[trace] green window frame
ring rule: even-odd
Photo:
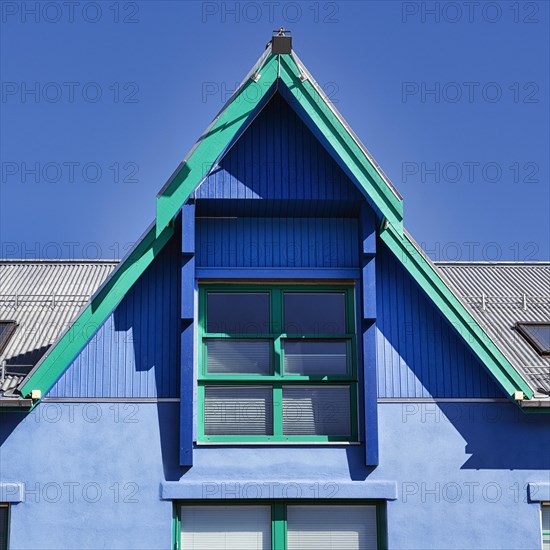
[[[187,550],[182,545],[182,511],[184,507],[215,506],[271,506],[271,550],[287,550],[287,506],[297,505],[302,506],[374,506],[376,510],[376,522],[377,550],[387,550],[386,524],[387,520],[385,501],[370,499],[319,499],[315,500],[311,499],[278,500],[242,499],[229,500],[224,499],[210,499],[206,500],[182,500],[174,503],[172,533],[173,531],[173,550]]]
[[[550,550],[550,502],[544,502],[541,507],[542,539],[542,550]]]
[[[330,283],[323,280],[322,284],[279,283],[275,284],[255,283],[199,283],[198,362],[198,422],[197,441],[205,443],[305,443],[358,442],[358,416],[357,343],[355,309],[355,288],[353,284]],[[273,435],[205,435],[205,389],[210,386],[247,386],[272,388],[272,407]],[[284,435],[283,430],[283,387],[315,386],[324,387],[345,386],[349,389],[350,417],[350,435]],[[270,332],[257,334],[243,334],[207,333],[207,316],[208,296],[213,293],[269,293]],[[284,297],[285,293],[343,294],[345,302],[345,333],[292,334],[284,332]],[[271,375],[245,374],[215,374],[207,372],[207,341],[227,338],[238,340],[267,340],[271,342]],[[347,374],[315,375],[288,374],[284,372],[284,344],[286,340],[315,341],[346,341]]]

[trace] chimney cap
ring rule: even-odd
[[[292,32],[283,28],[285,27],[280,27],[280,29],[272,31],[276,34],[274,34],[271,40],[272,53],[280,55],[281,54],[290,54],[292,51],[292,37],[286,35]]]

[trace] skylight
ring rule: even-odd
[[[15,331],[16,325],[16,321],[0,321],[0,353],[2,353],[9,340]]]
[[[518,330],[522,335],[537,351],[540,355],[550,355],[550,323],[517,323],[516,326]]]

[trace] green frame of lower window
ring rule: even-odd
[[[172,531],[173,535],[173,550],[187,550],[181,547],[181,506],[212,506],[219,505],[224,506],[233,505],[238,506],[253,505],[271,506],[271,537],[272,543],[271,550],[287,550],[287,514],[286,509],[288,505],[322,506],[333,505],[367,505],[376,507],[377,550],[387,550],[386,522],[387,524],[386,502],[382,500],[366,499],[294,499],[288,500],[244,499],[208,499],[204,500],[180,500],[174,502]]]
[[[542,535],[541,537],[544,544],[544,538],[547,537],[550,539],[550,530],[544,530],[544,527],[542,530]],[[545,508],[549,510],[550,510],[550,502],[543,502],[541,508],[541,521],[542,519],[542,515],[543,511]]]
[[[235,443],[346,442],[358,440],[358,423],[357,344],[355,310],[355,283],[329,282],[300,284],[295,282],[267,284],[262,282],[236,283],[225,282],[199,283],[198,362],[198,433],[197,438],[199,442],[216,443]],[[255,386],[266,385],[273,388],[273,435],[266,436],[260,435],[204,435],[205,423],[204,413],[205,389],[207,385],[248,385]],[[350,397],[350,435],[337,436],[333,435],[283,435],[282,386],[291,386],[305,385],[349,385]],[[269,293],[270,315],[270,333],[237,335],[222,333],[207,333],[207,296],[209,292],[229,293],[234,292]],[[284,332],[284,313],[283,296],[285,292],[343,293],[345,297],[346,334],[288,334]],[[205,340],[222,338],[247,339],[264,339],[273,341],[271,361],[272,371],[271,376],[232,374],[207,374]],[[284,348],[282,341],[287,340],[346,340],[348,348],[348,375],[313,376],[284,374]],[[274,331],[279,326],[281,331]]]

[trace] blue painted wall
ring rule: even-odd
[[[259,268],[271,267],[300,268],[343,268],[359,266],[358,224],[355,218],[205,218],[197,220],[196,233],[197,267],[236,267]]]
[[[11,506],[11,548],[132,548],[165,549],[171,546],[172,502],[159,498],[164,485],[185,497],[233,498],[256,495],[257,489],[249,482],[259,482],[264,490],[312,498],[344,498],[359,494],[377,494],[383,481],[395,483],[398,498],[387,503],[389,549],[469,549],[531,550],[540,548],[540,503],[527,501],[526,483],[548,482],[548,457],[550,453],[550,433],[546,415],[525,415],[511,403],[384,403],[379,406],[380,438],[380,465],[375,469],[365,467],[363,446],[295,447],[202,447],[195,450],[194,466],[189,470],[178,467],[178,429],[179,407],[177,403],[93,404],[41,403],[27,418],[17,413],[3,413],[0,424],[1,458],[1,481],[22,482],[27,489],[26,501]]]
[[[49,393],[49,397],[99,397],[104,398],[127,397],[179,397],[180,293],[181,246],[179,238],[175,236],[140,278],[120,304],[95,334],[88,344],[60,378]]]

